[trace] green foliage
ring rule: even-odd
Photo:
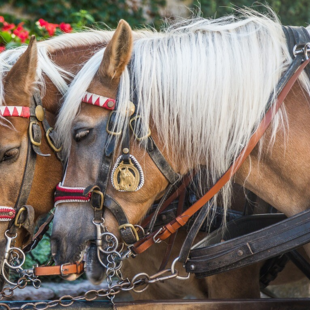
[[[155,26],[160,23],[161,17],[158,9],[166,4],[166,0],[142,0],[141,3],[145,6],[146,10],[135,0],[120,0],[116,1],[112,0],[99,1],[95,0],[20,0],[11,0],[10,3],[15,7],[22,9],[23,12],[32,16],[36,19],[42,18],[55,23],[65,22],[70,24],[77,23],[76,18],[81,16],[83,20],[82,25],[91,26],[95,21],[106,24],[111,28],[115,28],[120,19],[125,19],[133,27],[141,27],[141,25],[146,23],[146,16],[151,19]],[[1,4],[0,6],[0,13],[1,11]]]
[[[310,0],[268,0],[268,2],[263,3],[268,5],[276,12],[282,23],[282,24],[287,25],[306,26],[310,24]],[[247,6],[252,8],[261,12],[266,12],[266,8],[262,5],[255,1],[251,0],[194,0],[192,7],[200,7],[204,17],[218,17],[229,14],[233,13],[234,8]]]

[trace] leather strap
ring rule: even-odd
[[[36,233],[33,237],[31,242],[23,248],[23,252],[26,253],[27,253],[35,249],[39,242],[43,237],[46,232],[48,231],[49,227],[49,225],[52,221],[54,217],[54,213],[50,214],[46,221],[41,225]]]
[[[34,270],[34,275],[37,276],[47,276],[56,275],[67,276],[71,274],[81,274],[84,270],[84,262],[80,262],[82,263],[69,264],[65,264],[56,266],[47,266],[35,267]]]
[[[193,272],[199,277],[203,277],[212,275],[243,267],[256,262],[274,257],[307,243],[310,241],[310,209],[287,219],[283,220],[279,223],[275,223],[278,219],[282,219],[280,214],[273,214],[269,215],[270,223],[271,226],[259,230],[241,237],[233,238],[237,234],[232,228],[230,231],[233,239],[219,244],[208,246],[204,246],[207,240],[202,241],[191,251],[190,258],[185,265],[187,272]],[[252,230],[262,225],[259,221],[259,215],[251,215],[251,221],[247,218],[247,226]],[[269,224],[266,220],[262,223]],[[239,225],[234,226],[239,228]]]
[[[147,236],[138,242],[132,247],[132,251],[136,254],[139,254],[143,252],[153,244],[155,240],[160,241],[164,240],[174,233],[181,227],[184,226],[191,216],[195,213],[215,195],[220,191],[222,187],[226,184],[240,167],[257,144],[260,139],[263,135],[270,124],[274,116],[279,109],[287,95],[303,70],[309,64],[310,59],[303,62],[303,55],[297,55],[288,69],[280,80],[277,87],[277,99],[271,108],[272,100],[272,96],[267,105],[268,110],[255,133],[252,136],[249,142],[226,173],[220,178],[208,192],[193,205],[173,221],[165,226],[159,231]],[[152,237],[156,234],[156,238]]]

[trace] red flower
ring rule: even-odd
[[[16,27],[15,24],[10,24],[4,21],[3,24],[2,30],[5,31],[10,31],[10,30],[15,28]]]
[[[22,43],[24,43],[29,37],[29,32],[27,30],[22,27],[24,23],[20,23],[17,27],[13,32],[16,36],[20,38]]]
[[[44,27],[49,24],[48,22],[43,19],[39,19],[38,21],[41,27]]]
[[[0,53],[4,51],[5,50],[5,46],[0,46]]]
[[[0,22],[3,23],[4,21],[4,17],[2,16],[0,16]]]
[[[56,28],[60,25],[56,24],[48,23],[49,24],[45,25],[45,28],[48,32],[50,36],[53,36],[55,34]]]
[[[72,28],[70,24],[67,24],[63,22],[62,23],[61,22],[59,26],[61,30],[62,31],[68,33],[72,32]]]

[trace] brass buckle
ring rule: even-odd
[[[109,128],[110,121],[113,114],[114,113],[116,113],[116,111],[112,111],[109,116],[106,128],[107,133],[111,135],[115,135],[116,136],[121,135],[122,131],[116,132],[110,131]]]
[[[33,125],[35,124],[39,126],[39,123],[35,121],[31,121],[33,122],[30,122],[29,129],[29,135],[31,143],[36,146],[40,146],[41,144],[41,140],[40,142],[36,142],[33,137],[33,133],[32,128],[33,130]]]
[[[97,208],[92,205],[92,207],[96,210],[101,210],[103,209],[104,197],[103,193],[99,190],[96,190],[96,189],[92,191],[92,194],[95,193],[99,195],[100,197],[100,206],[101,207]]]
[[[135,226],[129,223],[125,224],[123,224],[119,226],[119,230],[127,228],[130,228],[133,232],[135,236],[137,242],[138,240],[139,242],[139,238],[138,233],[135,227],[133,227]]]
[[[21,227],[23,223],[18,224],[20,223],[18,223],[19,218],[23,211],[27,210],[26,209],[25,207],[21,207],[17,214],[15,218],[14,225],[19,228],[21,228]]]
[[[49,145],[56,153],[60,152],[62,150],[62,146],[61,146],[58,148],[55,146],[49,136],[50,133],[53,129],[53,127],[51,127],[47,130],[46,134],[46,138]]]
[[[139,118],[143,118],[139,115],[136,116],[130,119],[129,125],[132,131],[134,136],[137,141],[141,141],[151,136],[151,131],[149,127],[148,129],[148,133],[144,136],[140,137],[137,135],[135,130],[132,124],[132,122],[137,120]]]

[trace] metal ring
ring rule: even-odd
[[[115,242],[115,247],[111,250],[105,250],[101,248],[101,249],[99,250],[105,254],[110,254],[114,252],[115,252],[115,251],[118,247],[118,241],[117,237],[113,234],[109,232],[105,232],[101,234],[101,238],[105,237],[106,236],[112,236],[110,237],[114,238]]]
[[[26,258],[24,252],[20,249],[16,247],[12,247],[11,249],[10,247],[9,254],[13,251],[16,251],[17,252],[19,257],[22,257],[22,262],[18,265],[16,266],[10,265],[8,261],[6,260],[4,260],[3,264],[7,265],[10,268],[15,270],[18,269],[22,268],[22,266],[24,263]]]
[[[149,281],[150,277],[148,274],[144,273],[140,273],[136,275],[135,275],[131,281],[131,282],[133,285],[133,291],[137,293],[141,293],[145,291],[149,286],[149,283],[145,283],[145,287],[144,287],[141,289],[140,290],[135,288],[134,282],[141,276],[145,276]]]
[[[15,218],[14,225],[19,228],[21,228],[22,224],[23,223],[18,224],[18,221],[20,216],[23,211],[27,210],[26,207],[21,207],[17,214]]]
[[[310,43],[306,43],[308,44],[305,44],[304,49],[304,56],[306,61],[309,60],[309,56],[308,53],[310,53]],[[308,50],[309,47],[309,52]]]
[[[171,273],[174,274],[178,271],[175,268],[175,264],[178,262],[179,258],[178,256],[172,263],[171,268]],[[188,280],[190,277],[190,273],[188,273],[187,276],[176,276],[176,279],[181,280]]]

